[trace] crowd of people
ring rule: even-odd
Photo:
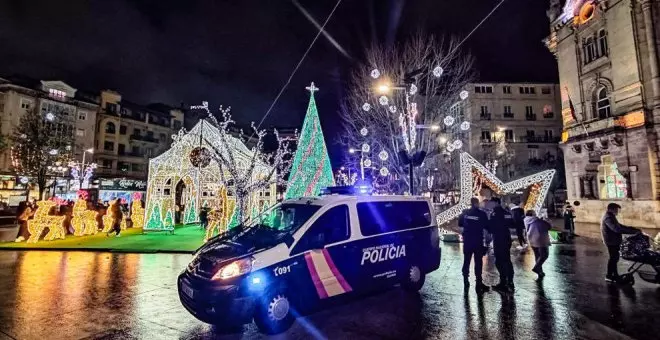
[[[114,216],[114,223],[107,235],[114,234],[115,237],[119,237],[121,232],[121,222],[123,218],[129,218],[129,205],[125,202],[119,202],[112,207],[108,201],[100,201],[96,202],[87,202],[87,209],[97,211],[97,221],[99,226],[103,226],[103,215],[110,213]],[[15,242],[22,242],[28,239],[30,235],[28,228],[28,221],[34,218],[37,208],[37,202],[34,200],[20,202],[16,210],[16,216],[19,226],[18,234]],[[71,222],[73,215],[73,207],[75,202],[71,200],[66,200],[51,208],[47,215],[67,216],[64,221],[66,230],[69,234],[73,234],[73,228]]]
[[[515,230],[519,244],[518,248],[523,254],[530,246],[534,254],[535,264],[531,270],[536,274],[538,280],[542,280],[545,275],[543,265],[549,256],[551,222],[537,216],[534,210],[523,211],[523,206],[518,202],[511,208],[504,207],[499,198],[494,197],[481,203],[477,198],[471,198],[471,207],[463,212],[459,217],[458,224],[462,231],[464,260],[462,270],[465,289],[470,286],[469,275],[471,262],[474,261],[475,290],[479,293],[489,291],[491,287],[484,284],[482,277],[482,257],[487,255],[492,245],[496,268],[499,274],[499,283],[493,286],[494,290],[505,293],[512,293],[515,288],[513,279],[514,273],[510,250],[512,246],[511,230]],[[607,282],[620,282],[621,278],[617,271],[622,234],[631,234],[640,233],[638,229],[621,225],[616,218],[621,208],[618,204],[610,203],[601,223],[601,233],[609,254],[606,278]],[[570,240],[574,235],[574,214],[571,206],[565,213],[565,238]]]

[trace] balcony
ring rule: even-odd
[[[503,112],[503,117],[506,118],[514,118],[514,114],[513,113],[509,113],[505,112],[504,114]]]
[[[543,114],[543,118],[547,119],[551,119],[554,118],[554,112],[547,112]]]
[[[131,141],[132,140],[141,141],[146,142],[159,144],[159,140],[151,136],[147,136],[137,135],[134,134],[130,136]]]
[[[537,115],[535,114],[526,114],[526,117],[525,117],[527,121],[536,121],[537,119]]]
[[[123,157],[134,157],[143,158],[145,157],[145,153],[141,152],[122,152],[124,153],[119,153],[118,156]]]
[[[491,120],[491,114],[489,113],[481,113],[480,116],[480,120]]]
[[[482,144],[491,144],[493,142],[492,139],[488,138],[482,138],[480,142]]]
[[[522,136],[524,137],[520,137],[520,143],[549,143],[554,144],[559,143],[560,139],[559,137],[536,136]]]

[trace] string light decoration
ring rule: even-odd
[[[34,216],[31,220],[28,220],[28,230],[30,234],[29,238],[27,240],[28,243],[36,243],[45,229],[49,229],[48,233],[44,236],[44,240],[47,241],[53,240],[57,238],[64,239],[66,234],[66,231],[64,227],[64,221],[67,216],[59,216],[49,215],[50,210],[55,207],[56,203],[54,201],[46,200],[36,202],[37,206]]]
[[[287,184],[287,190],[285,194],[285,199],[291,199],[306,196],[315,196],[319,194],[322,188],[334,186],[334,177],[321,126],[315,101],[314,92],[319,90],[313,83],[306,89],[310,92],[310,97],[308,106],[296,152],[294,158],[290,178]],[[368,129],[362,128],[360,133],[364,135],[369,133]]]
[[[226,231],[229,219],[229,201],[226,188],[222,187],[218,194],[219,198],[217,206],[209,212],[208,217],[208,227],[207,225],[204,241],[205,242],[214,236],[216,232],[221,233]]]
[[[145,212],[142,206],[142,193],[136,192],[132,195],[131,212],[130,218],[132,222],[132,228],[140,228],[140,229],[144,227],[144,218]]]
[[[531,187],[530,193],[525,204],[525,210],[534,210],[539,214],[556,170],[547,170],[509,182],[504,183],[494,174],[467,153],[464,152],[460,154],[460,198],[458,204],[453,206],[437,215],[436,219],[439,226],[445,224],[459,216],[462,211],[470,207],[470,199],[475,196],[473,194],[475,178],[480,176],[482,183],[490,188],[500,195],[512,194],[521,189]]]
[[[379,70],[377,69],[373,69],[371,72],[371,77],[375,79],[379,78],[381,74]]]
[[[72,211],[73,218],[71,223],[74,230],[74,236],[92,235],[97,233],[98,229],[97,215],[97,211],[93,210],[88,210],[87,205],[87,200],[79,195],[79,197],[74,204]]]
[[[369,103],[364,103],[362,106],[362,108],[363,110],[368,112],[369,110],[370,112],[371,106]]]

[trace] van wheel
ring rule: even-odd
[[[407,268],[409,269],[403,275],[402,287],[406,290],[409,291],[419,291],[423,286],[425,282],[425,275],[418,266],[413,265]]]
[[[254,318],[256,324],[260,331],[267,334],[277,334],[285,331],[290,328],[295,320],[295,318],[292,313],[292,306],[290,298],[282,291],[276,290],[270,290],[258,301]]]

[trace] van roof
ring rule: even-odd
[[[367,195],[345,195],[336,194],[332,195],[328,195],[311,197],[303,197],[295,199],[284,200],[282,203],[304,203],[323,206],[323,205],[334,204],[344,202],[358,202],[356,203],[366,202],[401,201],[428,201],[428,198],[420,196],[383,195],[377,195],[373,196]]]

